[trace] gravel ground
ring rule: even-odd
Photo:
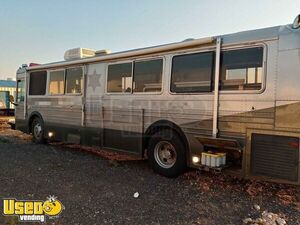
[[[247,181],[224,175],[214,175],[192,171],[175,179],[170,179],[154,174],[145,161],[122,155],[86,148],[87,152],[78,147],[60,144],[38,145],[31,143],[30,137],[17,131],[11,131],[3,121],[0,127],[0,198],[11,197],[18,199],[40,199],[45,200],[48,195],[56,195],[66,208],[58,219],[47,220],[47,224],[85,224],[168,224],[243,224],[243,219],[250,217],[256,218],[264,210],[278,214],[290,224],[300,224],[300,191],[299,187]],[[0,224],[19,224],[11,218],[0,216]],[[139,192],[139,198],[133,198],[134,192]],[[259,205],[261,210],[254,209],[255,204]],[[2,211],[2,200],[0,205]]]

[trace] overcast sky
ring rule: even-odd
[[[67,0],[0,0],[0,78],[15,77],[15,72],[21,64],[30,62],[45,63],[62,60],[65,50],[77,47],[83,47],[95,49],[110,49],[114,52],[124,50],[181,41],[188,38],[197,38],[246,30],[279,25],[292,23],[293,19],[300,13],[300,0],[225,0],[221,1],[201,0]]]

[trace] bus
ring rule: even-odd
[[[300,14],[292,24],[197,39],[188,39],[181,42],[114,53],[107,50],[96,51],[80,48],[68,50],[65,54],[65,60],[41,65],[37,64],[23,65],[17,72],[17,91],[15,115],[16,129],[32,134],[34,142],[60,141],[93,146],[99,146],[104,149],[124,152],[146,158],[155,172],[167,177],[176,177],[181,174],[189,167],[199,169],[218,171],[232,171],[246,178],[261,179],[284,183],[300,184],[299,148],[300,124]]]

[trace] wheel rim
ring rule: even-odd
[[[42,128],[41,124],[37,122],[34,126],[34,127],[33,131],[35,138],[39,139],[42,135]]]
[[[166,141],[161,141],[157,143],[154,150],[154,156],[156,161],[159,165],[160,166],[164,168],[171,168],[176,162],[177,155],[176,151],[174,147],[170,142]]]

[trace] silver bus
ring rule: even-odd
[[[101,147],[105,149],[126,152],[147,158],[154,171],[168,177],[175,177],[184,172],[187,167],[210,170],[232,170],[247,178],[257,178],[285,183],[300,184],[299,153],[300,119],[300,15],[293,24],[197,39],[188,39],[182,42],[115,53],[106,50],[96,51],[80,48],[67,51],[64,61],[40,65],[36,64],[22,66],[17,72],[17,90],[15,119],[16,129],[32,134],[34,142],[39,143],[54,140]]]

